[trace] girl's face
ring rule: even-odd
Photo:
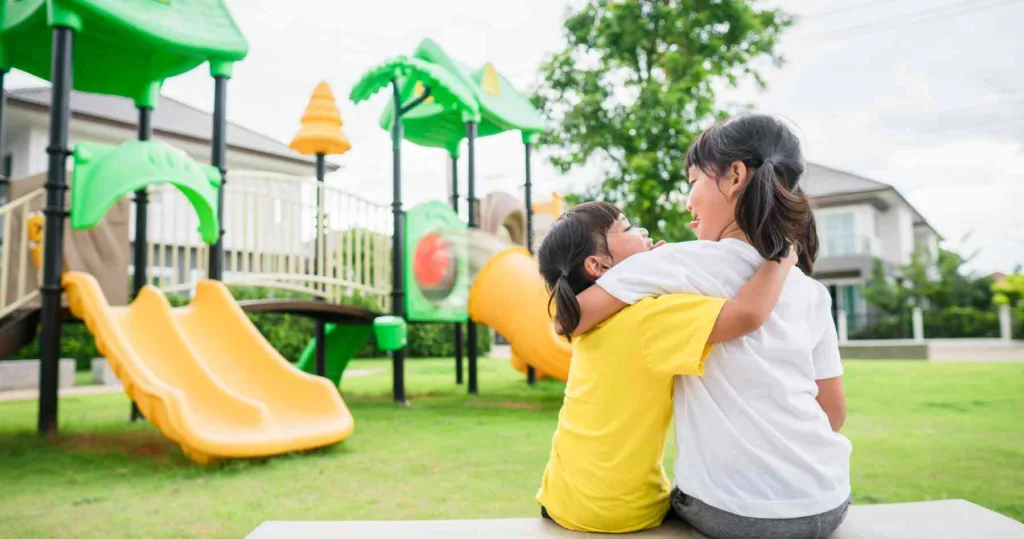
[[[719,241],[726,229],[735,222],[735,205],[747,177],[747,167],[741,162],[736,162],[728,169],[724,175],[717,177],[708,174],[698,167],[692,165],[688,171],[690,187],[686,208],[691,212],[693,219],[689,225],[695,230],[698,240]]]
[[[608,249],[611,255],[613,264],[617,263],[635,254],[648,251],[654,247],[646,229],[632,226],[624,215],[620,214],[618,219],[608,231],[607,240]]]
[[[606,237],[607,246],[610,257],[605,255],[592,255],[585,262],[585,268],[592,278],[596,279],[613,266],[618,263],[633,255],[651,250],[654,246],[652,241],[649,237],[646,229],[632,226],[624,215],[620,214],[618,218],[608,231]]]

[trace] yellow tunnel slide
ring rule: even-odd
[[[70,271],[62,278],[73,314],[83,320],[95,338],[98,350],[104,355],[143,415],[169,438],[179,444],[186,456],[203,465],[216,459],[262,457],[326,446],[345,440],[353,432],[354,420],[335,387],[328,380],[304,373],[288,363],[259,333],[222,283],[207,280],[199,283],[193,301],[186,307],[172,308],[163,293],[148,285],[129,306],[111,308],[93,276]]]
[[[512,346],[512,366],[523,372],[526,364],[538,370],[538,377],[549,376],[563,381],[567,380],[573,349],[568,341],[554,332],[551,320],[548,316],[548,295],[535,258],[525,248],[515,247],[502,251],[484,265],[474,280],[469,293],[468,309],[471,320],[491,327],[505,338]]]

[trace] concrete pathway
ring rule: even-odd
[[[119,393],[123,391],[122,385],[87,385],[65,388],[59,389],[59,397],[94,395],[101,394]],[[24,389],[18,390],[0,391],[0,402],[32,400],[38,399],[39,393],[37,389]],[[387,371],[387,369],[379,368],[373,369],[352,369],[344,373],[344,378],[351,378],[362,377],[382,373]]]

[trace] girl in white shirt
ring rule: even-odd
[[[746,115],[717,124],[701,134],[688,151],[687,165],[691,185],[687,203],[699,241],[665,245],[633,256],[606,270],[595,285],[578,295],[582,318],[575,334],[584,332],[619,310],[648,296],[681,293],[732,297],[765,260],[778,260],[786,254],[789,240],[799,245],[800,263],[788,276],[775,311],[759,330],[713,348],[703,377],[676,377],[674,399],[677,453],[672,508],[701,532],[715,539],[823,538],[829,536],[844,519],[850,502],[849,461],[852,445],[839,432],[845,417],[840,358],[828,291],[809,276],[817,250],[817,239],[809,203],[797,186],[805,167],[798,139],[782,122],[765,115]]]

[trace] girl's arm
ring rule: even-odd
[[[845,423],[846,415],[846,401],[841,377],[834,377],[832,378],[816,380],[818,388],[818,394],[816,399],[820,406],[827,416],[833,432],[839,432]]]
[[[824,322],[823,332],[812,352],[814,375],[818,390],[816,400],[828,419],[833,432],[839,432],[846,420],[846,401],[841,377],[844,371],[838,344],[837,331],[831,313],[831,296],[823,286],[818,286],[818,295],[817,318]]]
[[[795,248],[788,257],[779,262],[765,261],[750,280],[741,287],[734,298],[726,302],[710,335],[709,342],[714,343],[735,339],[758,329],[765,323],[779,300],[786,277],[791,267],[796,263],[797,258]],[[581,312],[580,323],[572,336],[583,334],[624,308],[627,304],[616,298],[599,286],[592,286],[577,295]]]

